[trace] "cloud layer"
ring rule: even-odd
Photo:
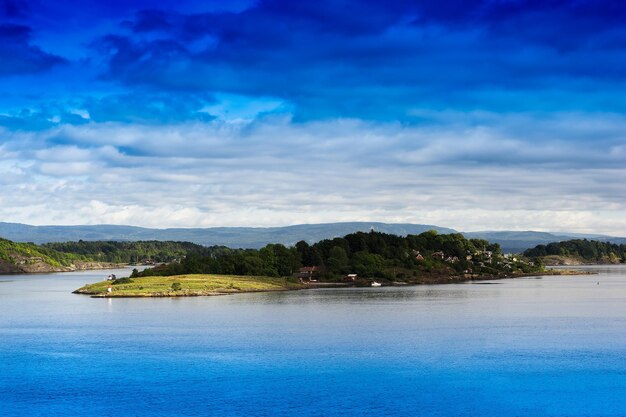
[[[277,225],[321,221],[368,220],[431,223],[463,229],[545,229],[626,234],[626,119],[624,101],[626,74],[626,6],[614,1],[412,1],[326,0],[312,3],[274,0],[217,2],[183,0],[159,2],[64,2],[53,7],[41,1],[0,0],[0,220],[41,224],[120,223],[151,226]]]
[[[67,125],[39,132],[3,133],[8,139],[0,149],[3,196],[0,203],[3,217],[36,224],[42,217],[55,224],[118,223],[157,226],[276,225],[292,223],[344,220],[376,220],[439,223],[463,229],[498,228],[543,228],[611,233],[626,231],[625,202],[626,149],[621,140],[626,118],[607,114],[588,121],[575,114],[562,114],[538,126],[532,116],[505,117],[492,115],[490,126],[407,126],[397,123],[366,122],[348,119],[295,124],[285,118],[272,117],[252,122],[197,122],[163,126],[111,123]],[[567,147],[562,142],[563,132],[570,132],[572,139]],[[534,138],[530,146],[527,137]]]

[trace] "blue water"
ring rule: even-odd
[[[177,299],[95,299],[69,293],[73,289],[106,276],[110,271],[20,276],[0,276],[0,416],[101,416],[308,415],[535,416],[626,416],[626,270],[624,266],[595,268],[601,273],[593,276],[531,278],[495,281],[490,284],[466,284],[392,288],[332,289]]]

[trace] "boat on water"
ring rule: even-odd
[[[372,287],[381,287],[382,285],[382,284],[375,281],[374,280],[371,284]]]

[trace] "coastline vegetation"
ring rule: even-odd
[[[479,239],[467,239],[461,234],[439,234],[435,230],[404,237],[372,231],[368,233],[360,232],[350,234],[343,237],[323,240],[312,245],[302,240],[290,248],[280,244],[270,244],[260,249],[230,249],[203,255],[195,253],[189,254],[179,261],[141,271],[133,271],[132,277],[167,276],[186,274],[233,274],[243,276],[269,276],[273,277],[290,276],[303,267],[316,267],[316,280],[334,282],[348,274],[357,274],[358,277],[412,283],[423,282],[429,278],[454,276],[468,278],[493,277],[540,272],[544,266],[539,262],[528,261],[520,256],[505,256],[498,245]]]
[[[206,256],[229,249],[222,246],[215,246],[207,247],[189,242],[161,241],[85,241],[81,240],[73,242],[58,242],[42,244],[40,247],[57,252],[83,255],[94,261],[132,264],[155,263],[167,263],[175,261],[192,254]]]
[[[545,245],[538,245],[534,248],[525,251],[524,256],[550,265],[567,264],[571,265],[580,264],[609,264],[626,263],[626,245],[600,241],[583,239],[575,239],[567,241],[556,242]]]
[[[123,242],[107,241],[87,241],[48,243],[40,245],[32,243],[22,243],[0,238],[0,273],[60,272],[75,269],[88,269],[104,267],[114,267],[120,264],[154,264],[174,262],[192,254],[200,256],[207,256],[230,250],[224,247],[206,247],[188,242],[154,241]]]
[[[26,243],[14,242],[6,239],[0,238],[0,272],[6,272],[10,273],[21,272],[35,272],[40,271],[49,272],[57,270],[64,270],[72,267],[77,263],[92,261],[89,257],[73,253],[68,253],[60,252],[32,243]]]

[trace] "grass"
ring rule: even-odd
[[[213,295],[247,292],[268,291],[282,291],[302,288],[301,284],[291,278],[258,277],[226,275],[191,274],[173,276],[132,278],[131,282],[127,283],[111,284],[111,281],[104,281],[83,286],[74,292],[78,293],[104,297],[159,297]],[[106,291],[110,284],[112,288],[111,294]]]

